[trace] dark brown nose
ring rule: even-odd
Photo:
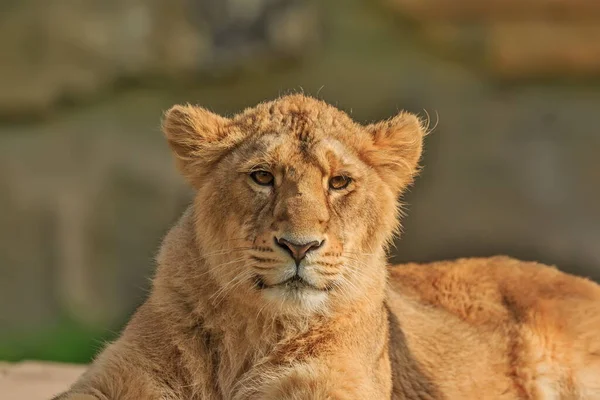
[[[322,246],[323,241],[317,241],[317,240],[302,244],[297,244],[289,241],[283,238],[276,239],[276,244],[280,247],[287,251],[292,257],[295,260],[296,266],[299,266],[301,260],[305,258],[307,253],[310,251],[315,250]]]

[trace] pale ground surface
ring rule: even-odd
[[[17,363],[6,363],[0,362],[0,400],[48,400],[54,395],[63,391],[83,373],[85,369],[85,365],[63,364],[46,362],[30,361],[25,361]]]

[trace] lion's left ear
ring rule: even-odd
[[[394,191],[399,192],[411,183],[418,170],[418,163],[422,153],[423,139],[425,132],[420,120],[416,115],[406,112],[402,112],[396,116],[388,120],[369,125],[365,127],[372,136],[373,145],[368,155],[369,159],[385,181],[391,186]]]

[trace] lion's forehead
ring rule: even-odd
[[[255,134],[286,133],[293,135],[302,143],[310,143],[323,137],[332,136],[339,137],[346,133],[359,131],[355,122],[351,120],[347,114],[319,100],[298,96],[287,96],[271,102],[262,104],[246,110],[234,118],[234,124],[252,130]]]
[[[300,178],[307,177],[308,171],[319,171],[321,176],[328,175],[333,172],[343,170],[347,173],[366,168],[366,164],[362,160],[357,152],[350,146],[334,137],[326,137],[306,142],[299,139],[290,139],[290,135],[273,133],[259,136],[254,139],[253,143],[248,146],[246,151],[241,155],[248,167],[263,166],[278,169],[284,169],[291,177]]]
[[[233,123],[246,132],[246,143],[239,155],[247,167],[265,166],[277,169],[282,169],[289,173],[288,177],[296,181],[307,180],[316,182],[318,176],[327,176],[333,173],[359,174],[358,170],[367,166],[361,156],[362,145],[369,136],[367,132],[347,116],[347,114],[319,100],[293,95],[282,98],[250,108],[233,118]]]

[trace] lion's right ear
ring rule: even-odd
[[[162,121],[162,129],[176,160],[177,166],[181,173],[193,184],[202,171],[221,156],[222,152],[227,150],[227,124],[229,120],[200,107],[189,105],[175,105],[166,112]]]
[[[379,170],[381,175],[395,192],[403,190],[413,179],[418,170],[418,165],[421,155],[425,130],[420,119],[416,115],[406,112],[400,112],[399,114],[388,120],[369,125],[365,128],[372,135],[373,145],[367,155],[375,167]]]

